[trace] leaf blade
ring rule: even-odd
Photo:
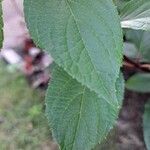
[[[108,0],[102,0],[100,1],[96,0],[93,4],[93,0],[76,0],[72,1],[68,0],[46,0],[42,1],[38,0],[25,0],[25,11],[27,24],[31,34],[33,38],[40,46],[48,51],[54,57],[55,61],[58,65],[63,67],[71,76],[97,93],[102,97],[102,96],[107,100],[113,105],[118,105],[117,102],[115,92],[115,82],[119,75],[120,67],[122,63],[122,34],[120,25],[119,20],[116,9],[113,5],[112,1]],[[112,23],[109,19],[113,19]],[[29,8],[32,6],[32,9]]]
[[[146,73],[141,73],[137,74],[128,79],[126,84],[126,88],[130,90],[134,90],[133,91],[145,93],[150,92],[150,74]]]
[[[118,115],[119,109],[117,106],[114,108],[102,98],[98,98],[96,94],[88,89],[84,86],[79,83],[60,68],[55,68],[53,72],[53,79],[47,92],[46,101],[46,110],[48,119],[53,132],[53,136],[56,138],[62,149],[69,150],[89,150],[94,147],[97,143],[102,141],[106,136],[114,124]],[[123,96],[123,82],[122,77],[117,83],[117,89],[118,100],[121,107]],[[55,96],[57,92],[57,97]]]
[[[123,28],[129,28],[139,30],[139,29],[144,30],[150,30],[150,1],[148,0],[141,0],[135,1],[137,0],[132,0],[130,1],[122,8],[120,16],[121,16],[121,20],[122,20],[121,24]]]
[[[131,42],[135,45],[137,49],[136,55],[135,59],[136,57],[140,57],[140,61],[147,62],[149,62],[150,60],[150,41],[149,43],[150,39],[150,33],[149,31],[137,30],[127,30],[126,32],[126,36],[125,34],[127,40]]]

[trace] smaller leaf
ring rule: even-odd
[[[138,54],[138,51],[136,47],[133,43],[128,42],[124,42],[124,55],[130,58],[137,58]]]
[[[143,124],[144,138],[147,149],[148,150],[150,150],[150,101],[146,104],[145,109],[145,110],[143,118]]]
[[[121,24],[122,28],[129,28],[139,30],[150,30],[150,18],[148,17],[146,18],[135,19],[124,21],[122,21]]]
[[[150,92],[150,74],[146,74],[146,73],[144,74],[140,73],[138,74],[137,74],[128,79],[128,80],[126,84],[126,88],[130,90],[132,90],[138,92],[146,93]]]
[[[128,2],[122,9],[120,14],[122,22],[121,23],[122,27],[125,28],[130,28],[140,30],[138,29],[146,30],[150,30],[150,1],[148,0],[132,0]]]
[[[126,39],[131,42],[136,46],[137,50],[137,57],[140,57],[141,61],[148,62],[150,61],[150,32],[148,31],[139,30],[135,30],[129,29],[131,30],[127,30],[126,33]]]

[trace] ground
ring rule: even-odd
[[[44,93],[41,91],[31,89],[28,85],[24,77],[21,73],[18,73],[14,72],[14,73],[10,72],[8,68],[2,64],[0,66],[0,150],[34,150],[32,149],[41,150],[53,150],[55,146],[56,145],[52,142],[50,131],[48,125],[47,120],[44,113]]]

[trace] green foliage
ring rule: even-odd
[[[58,141],[61,147],[61,149],[76,150],[84,149],[89,150],[95,146],[99,142],[103,141],[104,138],[113,126],[114,123],[118,115],[119,108],[114,107],[108,103],[105,99],[99,98],[96,93],[91,91],[85,86],[83,86],[65,72],[61,68],[56,67],[53,71],[53,79],[49,88],[47,92],[46,100],[47,108],[46,106],[47,117],[49,120],[50,125],[54,136]],[[117,82],[117,86],[118,90],[117,97],[119,101],[118,103],[120,104],[123,97],[123,83],[121,83],[122,78]]]
[[[134,59],[139,58],[139,54],[138,50],[135,45],[136,44],[134,44],[131,42],[124,42],[124,51],[123,51],[125,56],[130,57],[128,58]]]
[[[132,0],[128,2],[120,11],[121,12],[120,14],[122,22],[122,27],[127,28],[137,29],[150,30],[150,1],[148,0]]]
[[[120,14],[120,12],[123,8],[130,0],[113,0],[115,4],[116,5],[119,12]]]
[[[122,32],[119,19],[116,8],[110,0],[93,1],[89,0],[78,0],[74,1],[66,0],[25,0],[24,7],[25,5],[25,13],[27,25],[32,37],[37,44],[51,54],[57,64],[62,67],[61,71],[53,74],[53,81],[50,85],[46,98],[47,110],[47,114],[52,130],[54,136],[59,143],[62,149],[70,150],[72,149],[87,150],[92,148],[106,136],[108,132],[113,126],[121,105],[123,90],[119,91],[120,87],[118,87],[117,79],[119,78],[120,68],[122,64],[122,50],[123,46],[122,37]],[[123,86],[123,80],[121,77],[120,85]]]
[[[139,58],[141,60],[139,61],[149,62],[150,60],[150,33],[149,31],[137,30],[130,30],[132,29],[126,31],[126,39],[131,42],[136,46],[136,52],[135,56],[136,54],[135,58]],[[133,51],[132,49],[131,51]]]
[[[150,30],[150,1],[148,0],[96,0],[24,0],[25,16],[28,28],[34,41],[37,45],[51,54],[57,64],[53,71],[53,78],[49,88],[48,89],[46,99],[46,110],[48,119],[54,136],[60,145],[61,149],[66,150],[89,150],[94,147],[98,142],[102,142],[114,124],[121,106],[121,102],[123,95],[123,79],[120,73],[120,68],[122,64],[122,53],[123,45],[121,25],[124,28],[138,29],[143,30]],[[150,58],[148,55],[150,50],[149,37],[149,32],[143,31],[128,30],[125,35],[126,43],[130,42],[136,46],[137,52],[134,56],[139,55],[143,58],[138,62],[144,61],[149,62]],[[127,81],[126,87],[131,90],[143,92],[150,92],[150,74],[136,74]],[[29,109],[30,120],[40,115],[41,107],[38,105]],[[2,17],[0,19],[0,44],[2,39]],[[121,24],[120,26],[120,19],[115,4],[118,8],[121,19]],[[2,16],[2,8],[0,9],[0,16]]]
[[[43,1],[39,0],[25,0],[25,8],[26,20],[32,37],[39,46],[51,53],[55,61],[58,65],[63,67],[72,77],[76,79],[91,90],[93,90],[101,97],[103,97],[113,105],[116,105],[115,84],[119,74],[119,70],[122,62],[122,35],[118,17],[115,8],[110,0],[102,0],[99,2],[98,0],[94,2],[90,0],[75,1],[77,2],[62,0],[60,6],[60,0],[47,0]],[[109,21],[113,18],[113,22]],[[106,10],[109,9],[109,12]]]
[[[146,104],[145,109],[145,110],[143,118],[143,128],[144,130],[143,129],[144,133],[144,137],[147,149],[148,150],[150,150],[150,101]]]
[[[144,93],[149,92],[150,92],[150,75],[149,73],[145,74],[147,73],[140,73],[138,74],[137,74],[133,76],[129,79],[128,80],[126,84],[126,88],[131,90]]]
[[[150,30],[150,1],[148,0],[132,0],[129,2],[120,10],[121,14],[120,14],[122,21],[122,27],[136,29],[134,30],[127,30],[125,35],[125,39],[132,44],[134,44],[134,46],[132,45],[133,50],[132,48],[131,50],[131,46],[130,44],[130,48],[128,44],[128,50],[132,51],[130,52],[125,51],[126,56],[128,56],[140,64],[140,62],[148,63],[149,65],[150,59],[150,32],[146,31],[141,31],[144,30]],[[133,91],[145,93],[150,93],[150,73],[138,73],[133,76],[127,80],[126,87],[126,88],[131,90]],[[149,146],[150,140],[150,113],[150,103],[148,103],[145,107],[144,120],[143,118],[144,127],[143,132],[144,130],[144,136],[146,144],[148,150],[150,149],[150,144]],[[141,29],[139,30],[137,30],[137,29]]]

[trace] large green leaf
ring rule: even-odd
[[[143,120],[143,124],[144,138],[147,149],[148,150],[150,150],[150,101],[146,104],[145,109]]]
[[[117,105],[116,92],[115,86],[116,80],[119,75],[119,71],[122,61],[122,33],[116,8],[113,4],[112,0],[47,0],[25,0],[24,4],[25,8],[25,13],[27,25],[32,37],[37,45],[51,53],[55,61],[58,65],[63,67],[72,77],[76,79],[91,90],[96,92],[99,96],[103,98],[113,105]]]
[[[2,0],[0,0],[0,48],[2,48],[3,38],[3,23],[2,10]]]
[[[132,0],[126,4],[121,11],[121,12],[120,16],[121,14],[122,23],[122,27],[127,28],[137,29],[150,30],[150,0]]]
[[[127,83],[126,84],[126,88],[134,91],[139,92],[145,93],[150,92],[150,74],[146,73],[141,73],[137,74],[128,79]]]
[[[119,107],[112,107],[106,100],[102,98],[98,98],[97,94],[89,90],[87,87],[83,86],[70,76],[64,71],[60,68],[57,67],[53,69],[52,80],[48,89],[46,99],[46,111],[47,115],[54,138],[58,141],[62,150],[91,150],[97,143],[103,141],[106,136],[110,130],[113,126],[117,118],[119,110]],[[117,90],[117,95],[119,106],[121,106],[121,101],[123,98],[123,80],[121,76],[116,84]]]

